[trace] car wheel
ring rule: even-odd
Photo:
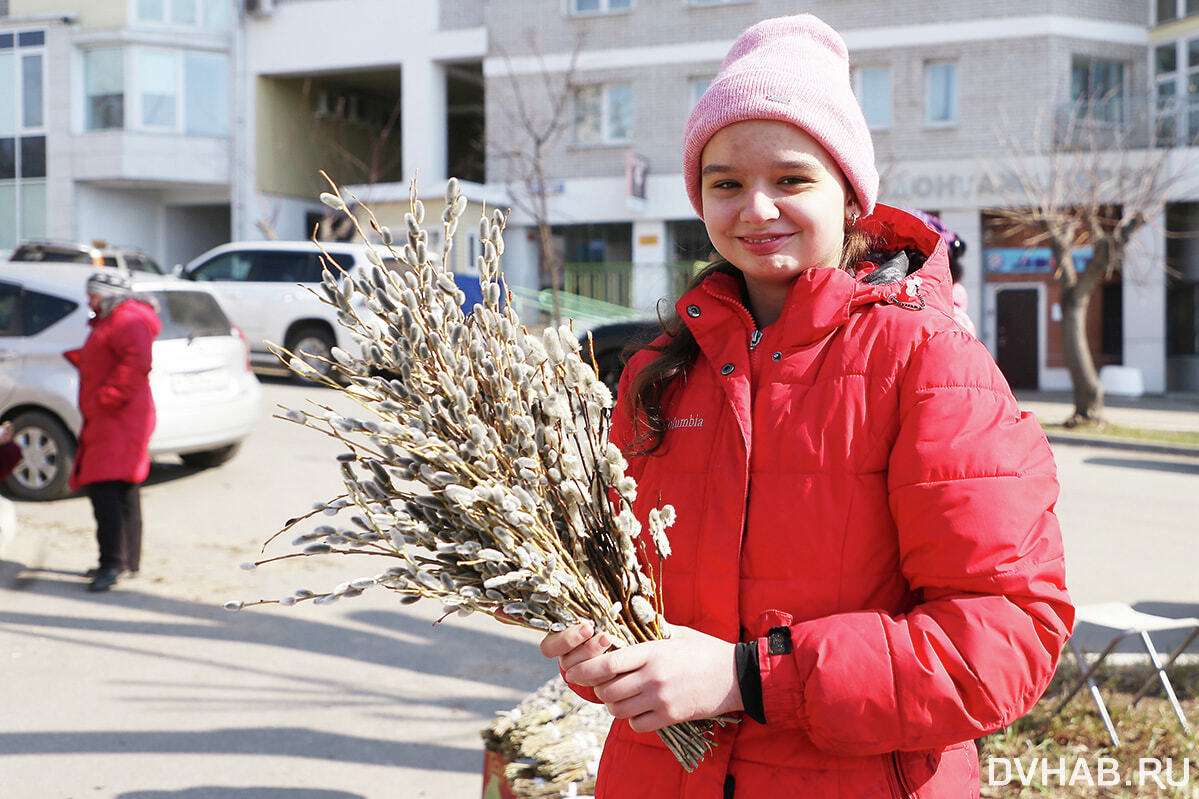
[[[332,372],[331,357],[331,350],[335,343],[331,334],[327,329],[313,325],[308,325],[297,328],[290,336],[286,344],[287,349],[325,376],[329,376]],[[297,375],[298,380],[306,380],[301,378]]]
[[[63,498],[70,494],[69,479],[76,448],[74,439],[63,425],[52,415],[39,411],[25,411],[10,419],[14,433],[13,439],[22,449],[23,459],[4,483],[9,491],[15,498],[40,501]]]
[[[196,468],[213,468],[221,465],[233,458],[240,448],[240,441],[216,449],[179,454],[182,461],[186,466]]]

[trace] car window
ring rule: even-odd
[[[21,335],[29,336],[36,335],[67,316],[79,307],[79,303],[65,298],[26,289],[22,294],[20,303]]]
[[[139,254],[126,254],[124,258],[127,268],[133,271],[137,271],[155,274],[162,274],[162,271],[156,262],[146,256]]]
[[[212,336],[225,336],[231,334],[231,324],[214,297],[203,291],[169,290],[148,292],[157,301],[159,317],[162,321],[162,328],[158,340]]]
[[[192,279],[198,281],[244,281],[248,279],[251,263],[251,254],[242,252],[231,252],[216,256],[190,272],[188,276]]]
[[[349,271],[354,265],[354,260],[353,256],[342,253],[334,253],[327,256],[335,264],[330,266],[332,272],[336,275],[340,274],[340,271]],[[316,274],[307,282],[319,282],[322,278],[322,272],[326,265],[324,261],[325,256],[319,254],[315,256],[315,262]]]
[[[313,274],[315,257],[312,253],[288,251],[260,251],[255,253],[248,280],[259,282],[276,282],[293,284],[304,282],[314,282]],[[315,279],[319,281],[319,271]]]
[[[106,266],[113,267],[119,267],[120,265],[116,256],[114,255],[107,256],[103,256],[101,260],[102,264]]]
[[[86,251],[60,248],[51,248],[40,245],[24,245],[17,248],[9,258],[13,261],[36,261],[51,262],[84,263],[88,264],[92,263],[91,256]]]
[[[19,285],[8,283],[0,283],[0,336],[15,336],[20,335],[19,325],[20,321],[18,310],[19,306],[21,289]]]

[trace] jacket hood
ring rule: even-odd
[[[140,319],[150,328],[155,338],[162,330],[162,323],[157,313],[157,304],[152,296],[147,295],[135,294],[128,297],[123,298],[106,313],[93,316],[89,321],[90,325],[94,326],[105,320],[130,319]]]
[[[150,296],[135,294],[113,309],[104,319],[140,319],[150,330],[155,338],[162,330],[162,319],[158,318],[156,303]],[[91,319],[92,324],[96,324],[97,319]]]
[[[845,323],[853,312],[865,306],[877,304],[892,304],[915,310],[930,306],[947,314],[952,314],[952,283],[946,245],[940,236],[919,218],[903,210],[879,204],[870,216],[858,221],[858,225],[873,236],[875,243],[871,256],[859,263],[857,276],[835,268],[808,269],[797,277],[789,290],[783,313],[774,324],[782,326],[785,340],[801,342],[815,341]],[[687,310],[695,301],[697,291],[726,303],[742,305],[742,282],[739,275],[716,273],[681,298],[676,307],[681,319],[689,319]],[[900,253],[907,257],[907,265],[895,282],[870,282],[869,277]],[[746,311],[743,322],[752,330],[755,324]]]

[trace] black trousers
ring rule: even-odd
[[[93,507],[93,511],[97,526],[97,540],[99,547],[99,567],[133,571],[140,570],[142,534],[142,521],[139,488],[139,484],[120,481],[107,481],[87,485],[86,490]]]

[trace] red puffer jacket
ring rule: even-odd
[[[72,491],[92,483],[107,481],[143,482],[149,471],[148,443],[157,421],[149,382],[153,341],[161,329],[161,322],[151,305],[136,299],[128,299],[116,306],[108,316],[91,320],[92,330],[76,359],[79,370],[79,405],[84,421],[70,482]]]
[[[742,304],[740,279],[717,273],[679,301],[677,308],[702,349],[695,364],[670,387],[664,407],[669,429],[658,453],[630,458],[630,472],[638,481],[636,510],[641,519],[660,501],[678,509],[662,574],[667,619],[731,641],[757,641],[766,725],[749,719],[717,730],[717,747],[693,774],[686,774],[654,734],[636,734],[621,720],[614,724],[601,761],[598,795],[606,799],[772,797],[961,799],[979,794],[979,763],[972,739],[1023,716],[1046,688],[1074,616],[1064,585],[1062,544],[1054,509],[1058,491],[1052,454],[1036,420],[1020,411],[987,349],[953,322],[945,248],[937,235],[909,214],[881,206],[866,223],[892,248],[912,248],[931,255],[912,281],[870,286],[837,269],[809,269],[792,286],[783,315],[753,345],[754,322]],[[654,356],[643,350],[626,369],[613,430],[613,439],[625,447],[634,439],[626,394],[629,377]]]

